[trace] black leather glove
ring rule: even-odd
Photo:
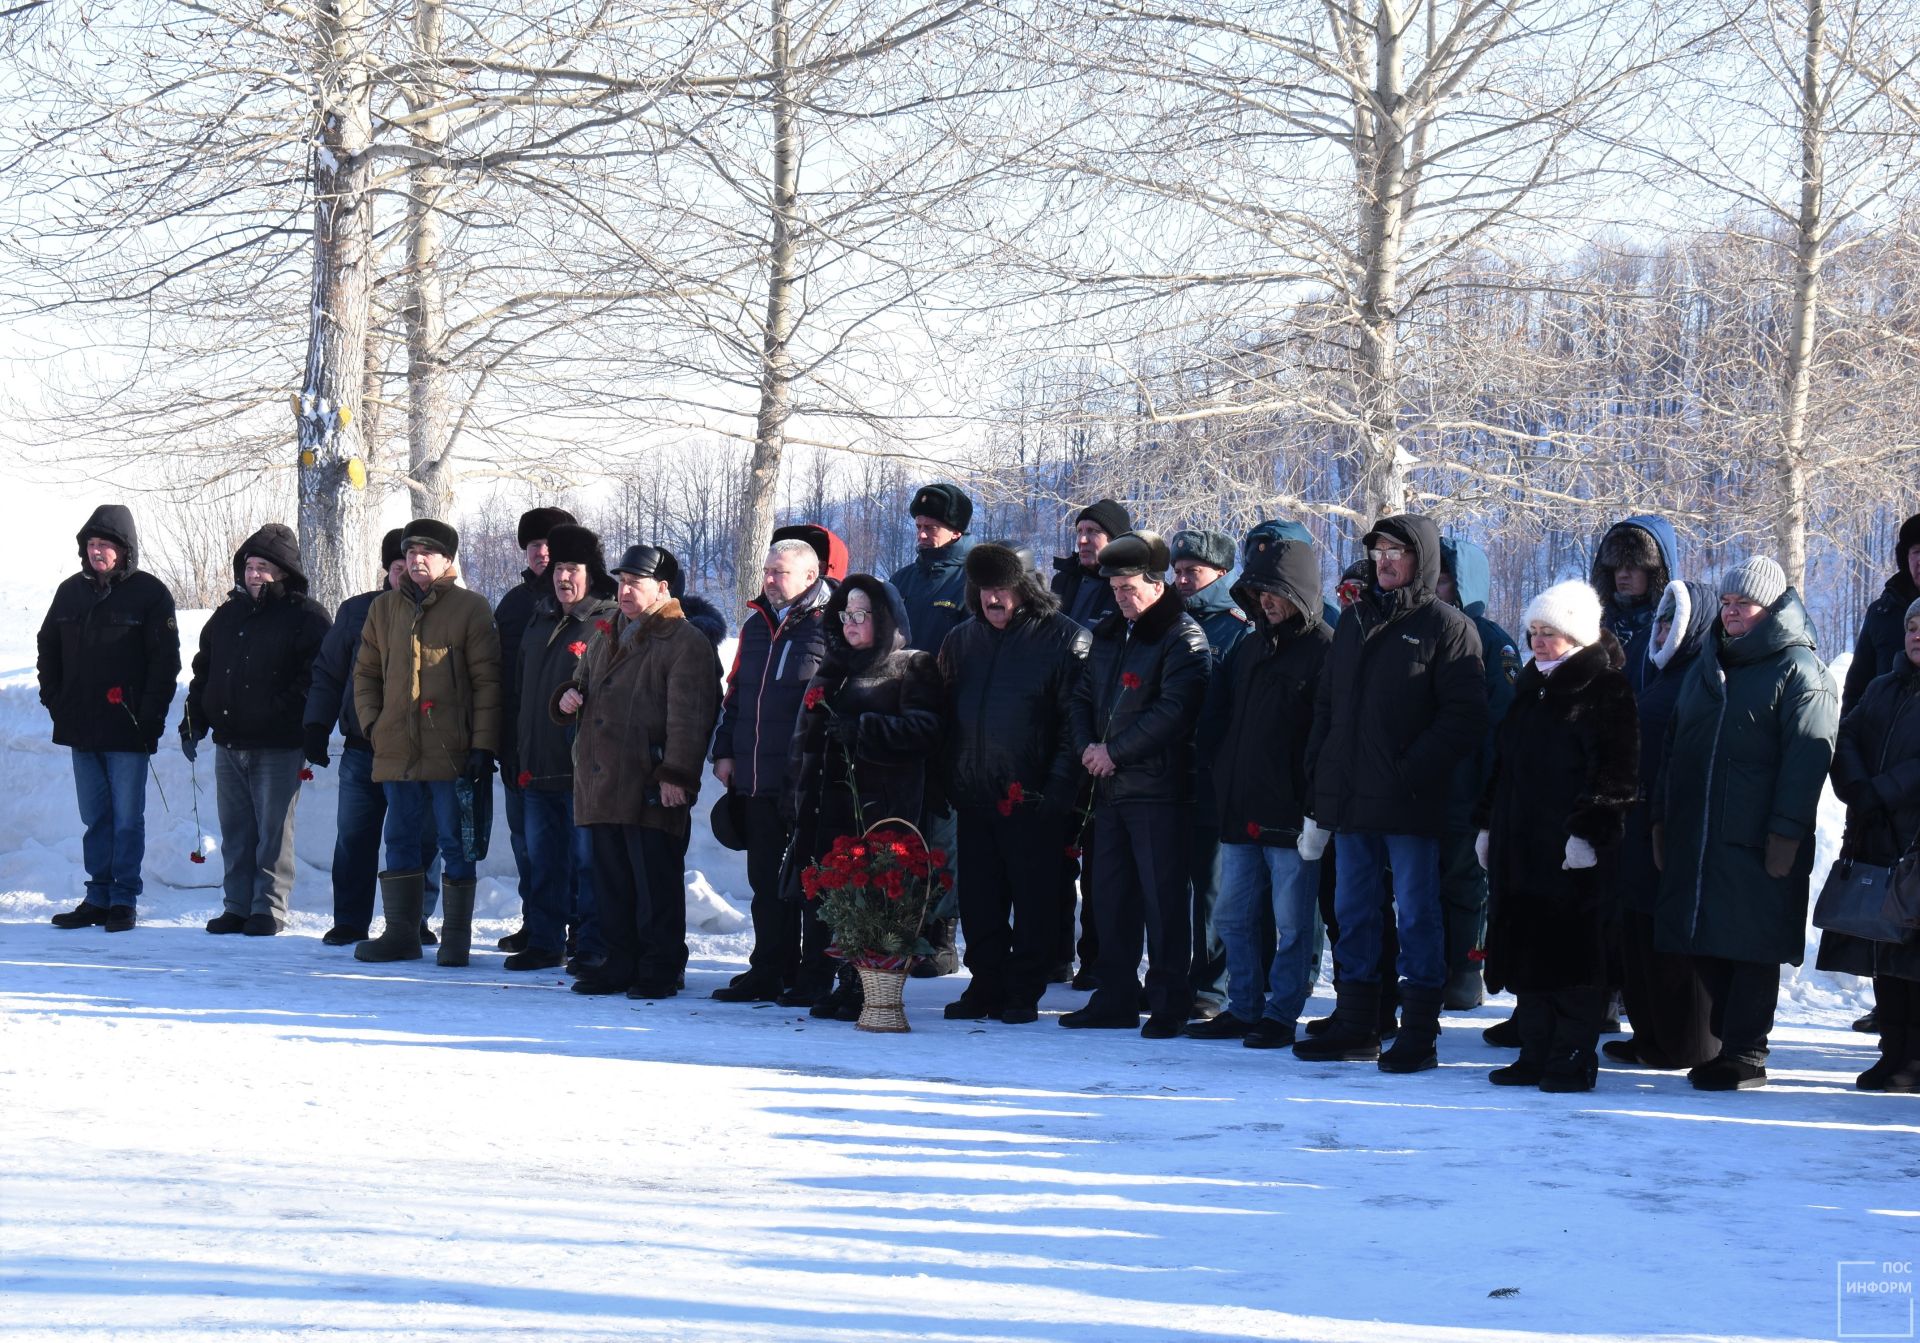
[[[191,762],[197,759],[197,747],[199,739],[191,732],[189,724],[183,721],[180,727],[179,732],[182,754]]]
[[[494,758],[492,752],[482,749],[476,748],[469,751],[466,764],[465,777],[475,784],[485,783],[494,771]]]
[[[330,763],[329,749],[331,736],[331,724],[306,724],[303,728],[303,756],[307,762],[317,767],[327,767]]]

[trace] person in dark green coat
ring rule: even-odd
[[[1701,1090],[1734,1090],[1763,1085],[1781,964],[1802,961],[1818,802],[1835,746],[1839,694],[1817,653],[1810,617],[1778,565],[1762,556],[1729,570],[1720,584],[1721,621],[1683,684],[1667,731],[1666,766],[1654,803],[1653,852],[1662,875],[1654,936],[1659,950],[1694,956],[1711,1003],[1712,1031],[1722,1042],[1719,1056],[1688,1071],[1689,1080]]]

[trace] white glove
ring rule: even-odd
[[[1475,854],[1479,865],[1484,872],[1490,869],[1490,832],[1486,830],[1480,830],[1477,835],[1474,846]]]
[[[1297,841],[1297,849],[1302,860],[1306,862],[1318,861],[1322,857],[1330,838],[1330,832],[1318,826],[1312,818],[1306,818]]]
[[[1594,867],[1597,862],[1597,855],[1591,844],[1584,839],[1569,836],[1566,844],[1563,870],[1580,870]]]

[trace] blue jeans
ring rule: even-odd
[[[1222,876],[1214,916],[1227,958],[1227,1012],[1242,1021],[1251,1023],[1263,1016],[1295,1026],[1312,988],[1316,918],[1316,884],[1308,881],[1310,870],[1294,847],[1229,842],[1220,846]],[[1271,903],[1276,944],[1262,993],[1261,952],[1262,907]]]
[[[477,864],[464,856],[460,833],[459,807],[453,780],[424,782],[390,782],[382,784],[388,805],[384,832],[387,870],[392,872],[419,871],[423,836],[435,836],[443,862],[446,881],[474,881]]]
[[[1407,985],[1439,992],[1444,987],[1446,972],[1439,866],[1439,837],[1343,831],[1334,836],[1337,847],[1335,911],[1339,933],[1335,949],[1336,968],[1342,983],[1373,984],[1379,981],[1386,875],[1390,868],[1399,942],[1398,974]]]
[[[383,824],[388,810],[384,786],[371,780],[373,757],[369,749],[344,747],[337,758],[338,786],[336,833],[332,869],[333,917],[336,927],[364,928],[370,925],[374,908]],[[439,891],[438,846],[434,834],[421,834],[419,866],[427,871],[423,917],[430,917],[436,909]]]
[[[526,831],[527,823],[525,814],[528,797],[527,792],[515,785],[514,777],[503,773],[501,779],[504,811],[508,825],[510,847],[515,864],[517,877],[517,892],[522,902],[524,922],[526,902],[530,900],[535,879],[531,859],[531,844]]]
[[[143,886],[145,784],[150,758],[143,752],[98,752],[73,749],[72,760],[78,808],[83,824],[83,863],[87,874],[84,903],[101,907],[135,907]]]
[[[604,954],[594,902],[592,843],[590,830],[574,825],[572,790],[519,790],[524,810],[525,839],[533,881],[524,909],[529,947],[557,953],[564,951],[566,925],[576,927],[576,953],[589,961]]]

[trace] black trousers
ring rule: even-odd
[[[1721,1042],[1720,1056],[1763,1067],[1769,1054],[1768,1039],[1772,1028],[1779,987],[1779,965],[1701,956],[1693,957],[1710,1003],[1709,1029]]]
[[[958,852],[965,879],[957,885],[966,961],[977,993],[996,1004],[1036,1005],[1044,992],[1049,971],[1056,962],[1059,912],[1056,870],[1047,855],[1063,852],[1074,820],[1024,805],[1005,818],[991,808],[960,808],[958,815]]]
[[[1877,974],[1873,979],[1876,1017],[1883,1051],[1886,1055],[1920,1063],[1920,981]]]
[[[1597,1046],[1600,1026],[1611,994],[1603,985],[1546,992],[1517,992],[1513,1021],[1521,1040],[1521,1060],[1533,1064],[1544,1064],[1548,1058],[1575,1052],[1593,1054]]]
[[[1094,818],[1090,817],[1085,825],[1073,834],[1073,820],[1068,823],[1070,838],[1062,847],[1059,868],[1054,963],[1072,967],[1077,953],[1081,966],[1093,966],[1098,960],[1098,936],[1093,912],[1093,848]],[[1067,856],[1068,847],[1078,851],[1079,857]],[[1081,813],[1076,809],[1073,814],[1076,821]]]
[[[1215,908],[1219,893],[1221,867],[1219,821],[1216,808],[1195,809],[1190,828],[1188,864],[1192,926],[1189,985],[1195,1007],[1206,1004],[1223,1009],[1226,1001],[1227,969],[1226,951],[1215,924]],[[1273,939],[1271,902],[1262,902],[1268,939]],[[1272,964],[1270,954],[1262,967]]]
[[[1095,921],[1098,931],[1097,988],[1087,1007],[1092,1011],[1122,1016],[1139,1012],[1139,966],[1144,935],[1149,966],[1146,982],[1148,1009],[1154,1015],[1171,1015],[1184,1023],[1191,1003],[1189,980],[1192,930],[1186,852],[1191,822],[1189,806],[1162,802],[1124,802],[1103,804],[1096,815],[1094,841]]]
[[[1653,915],[1630,909],[1621,909],[1622,994],[1633,1033],[1632,1039],[1643,1063],[1656,1068],[1692,1068],[1717,1056],[1722,1046],[1711,1030],[1712,1006],[1694,957],[1659,951],[1655,944]]]
[[[631,985],[637,982],[672,983],[679,979],[687,963],[684,860],[689,838],[641,825],[590,825],[595,891],[601,935],[607,952],[606,965],[596,976]]]
[[[754,932],[754,946],[750,955],[748,976],[783,988],[792,984],[800,962],[803,914],[800,903],[784,899],[780,891],[781,867],[790,838],[789,826],[781,818],[776,798],[748,797],[744,809],[748,882],[752,892],[750,914]]]

